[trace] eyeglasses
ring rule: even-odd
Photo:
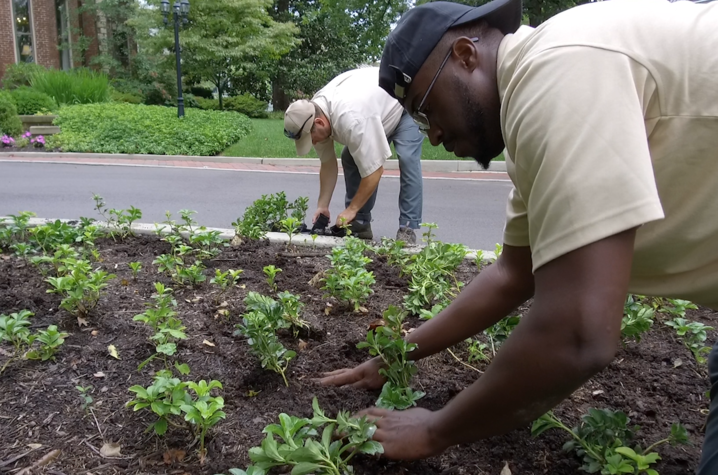
[[[427,98],[440,74],[445,65],[450,57],[453,50],[453,44],[437,71],[423,97],[418,108],[412,115],[412,117],[418,126],[420,131],[423,135],[427,136],[430,128],[430,123],[427,115],[422,110]],[[474,42],[479,41],[479,38],[475,37],[470,40]]]
[[[298,140],[300,139],[302,135],[302,131],[307,122],[313,117],[311,116],[307,117],[307,118],[299,129],[297,133],[296,133],[289,131],[285,128],[284,131],[284,135],[288,138],[292,139],[293,140]]]

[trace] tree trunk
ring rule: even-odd
[[[274,111],[282,111],[286,110],[289,105],[289,99],[279,79],[275,77],[275,79],[272,83],[272,103]]]

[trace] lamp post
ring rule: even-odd
[[[183,23],[187,24],[190,5],[188,0],[182,0],[174,2],[173,9],[174,37],[175,44],[176,62],[177,77],[178,97],[177,101],[178,109],[178,118],[184,117],[184,104],[181,79],[181,52],[179,40],[180,17]],[[161,9],[164,19],[164,24],[168,25],[168,15],[170,11],[170,7],[169,0],[161,0]]]

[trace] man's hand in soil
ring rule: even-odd
[[[320,214],[324,214],[327,218],[331,219],[329,207],[318,207],[313,216],[312,223],[316,223],[317,219],[319,218]]]
[[[421,459],[441,454],[448,446],[434,436],[432,430],[437,413],[421,408],[414,408],[403,411],[392,411],[376,408],[371,408],[361,412],[356,416],[360,417],[365,415],[376,424],[377,429],[373,436],[373,440],[381,443],[384,449],[384,456],[391,459],[408,460]]]
[[[350,385],[353,387],[372,390],[380,389],[386,381],[385,377],[379,374],[379,370],[382,366],[380,358],[376,357],[369,360],[354,368],[347,368],[325,373],[324,377],[319,380],[320,384],[327,386],[341,386]]]
[[[356,212],[348,208],[343,211],[337,216],[336,226],[341,227],[347,225],[353,221],[356,217]]]

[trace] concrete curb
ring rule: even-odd
[[[326,249],[337,247],[343,245],[344,239],[330,236],[317,236],[316,241],[306,234],[299,234],[292,237],[292,243],[298,246]],[[162,234],[169,234],[169,226],[158,223],[151,224],[147,223],[132,223],[131,230],[135,233],[141,235],[156,235],[158,231]],[[63,219],[29,218],[28,227],[35,227],[53,223],[58,220],[73,225],[80,221],[76,219]],[[475,250],[469,249],[465,261],[474,261],[478,252],[482,252],[482,262],[491,263],[495,258],[495,253],[491,251]],[[206,230],[219,231],[222,239],[230,242],[236,236],[235,229],[206,227]],[[286,233],[270,232],[265,237],[272,243],[289,243],[289,237]],[[405,248],[408,253],[415,254],[421,251],[424,245],[416,245]],[[106,229],[110,229],[108,223],[96,220],[93,224]],[[13,220],[12,218],[5,216],[0,216],[0,223]]]
[[[71,159],[102,159],[135,160],[184,161],[215,163],[237,163],[261,165],[270,165],[280,167],[293,167],[304,166],[319,167],[320,163],[319,159],[295,158],[267,158],[212,156],[145,155],[139,154],[121,154],[45,152],[0,152],[0,159],[7,157],[34,159],[41,159],[56,156]],[[433,172],[506,172],[506,162],[491,162],[489,170],[483,170],[474,160],[422,160],[422,170]],[[399,170],[398,160],[390,159],[385,164],[385,170]],[[338,165],[341,169],[341,160],[337,159]]]

